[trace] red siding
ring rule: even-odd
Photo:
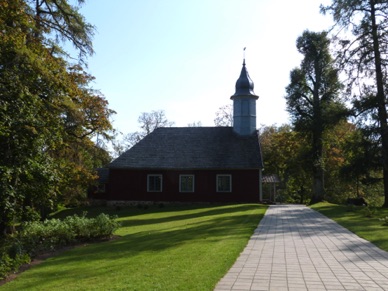
[[[259,170],[196,170],[190,171],[162,170],[158,171],[114,169],[110,169],[110,173],[108,190],[106,194],[108,200],[150,201],[170,201],[193,202],[259,202]],[[230,174],[232,177],[232,192],[228,193],[218,193],[216,190],[216,174]],[[179,193],[179,174],[191,174],[195,176],[195,187],[193,193]],[[147,174],[162,174],[163,178],[163,187],[162,192],[147,192]]]

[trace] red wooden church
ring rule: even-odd
[[[233,102],[233,127],[180,127],[158,128],[138,143],[109,164],[106,168],[100,170],[100,183],[104,184],[100,193],[91,194],[96,198],[117,201],[194,202],[258,202],[262,200],[262,184],[261,180],[263,164],[258,133],[256,129],[256,101],[258,97],[253,91],[254,85],[248,74],[244,61],[240,76],[236,83],[236,92],[231,98]]]

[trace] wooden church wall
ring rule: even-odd
[[[137,170],[111,169],[109,181],[106,196],[108,200],[149,201],[168,201],[191,202],[259,202],[259,170]],[[216,175],[221,174],[231,175],[232,179],[232,192],[216,192]],[[194,192],[179,192],[179,175],[194,175],[195,179]],[[162,175],[162,192],[147,192],[147,174]]]

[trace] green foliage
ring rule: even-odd
[[[323,148],[323,140],[324,132],[331,129],[341,120],[345,118],[347,111],[344,105],[339,98],[339,93],[342,86],[338,78],[338,70],[334,67],[334,62],[330,54],[329,47],[330,42],[326,32],[314,33],[316,32],[305,31],[297,40],[297,49],[304,57],[299,67],[292,70],[290,74],[290,83],[286,89],[287,93],[286,97],[287,105],[287,109],[291,115],[293,125],[296,131],[304,134],[306,138],[310,138],[313,187],[312,190],[312,203],[323,201],[325,192],[324,185],[324,174],[325,168]]]
[[[77,241],[82,241],[92,239],[101,238],[105,238],[111,236],[115,230],[117,230],[120,224],[114,219],[118,218],[116,216],[112,217],[103,213],[92,219],[90,218],[86,218],[86,212],[82,217],[75,215],[66,217],[63,221],[72,231]]]
[[[75,215],[66,217],[64,220],[56,219],[48,219],[42,222],[29,222],[23,225],[23,230],[17,235],[23,240],[23,244],[27,247],[28,253],[34,254],[47,250],[52,250],[62,246],[71,244],[77,242],[100,238],[110,237],[119,226],[118,222],[114,218],[102,213],[95,218],[86,218],[86,214],[85,212],[83,216]]]
[[[260,141],[262,146],[265,175],[276,174],[279,178],[281,182],[278,186],[278,194],[282,196],[282,201],[292,203],[307,203],[310,197],[308,190],[312,182],[308,172],[311,171],[310,160],[308,155],[309,149],[309,145],[304,136],[293,130],[289,125],[277,127],[275,126],[265,127],[260,130]]]
[[[337,46],[336,51],[339,66],[348,76],[347,93],[351,98],[354,113],[370,140],[374,142],[377,152],[372,160],[377,160],[383,175],[384,195],[384,207],[388,207],[388,154],[388,128],[387,95],[387,64],[388,56],[386,46],[388,39],[387,31],[388,10],[387,1],[371,1],[365,0],[353,1],[333,0],[331,4],[326,6],[321,6],[321,12],[331,14],[336,24],[338,31],[334,31]]]
[[[384,226],[388,226],[388,216],[387,216],[383,218],[378,219],[381,221],[382,221]]]
[[[364,147],[364,141],[362,133],[354,124],[345,121],[341,121],[331,129],[323,132],[323,146],[322,165],[324,165],[325,194],[324,199],[332,203],[344,203],[348,198],[362,197],[366,198],[370,206],[382,206],[382,185],[381,172],[374,167],[368,165],[372,154],[369,147]],[[309,203],[311,198],[312,172],[312,160],[310,140],[302,133],[293,130],[289,125],[277,127],[273,126],[265,127],[260,129],[260,135],[265,171],[265,175],[276,174],[281,181],[277,186],[278,202],[281,196],[282,201],[289,203]],[[264,195],[266,199],[272,186],[264,184]]]
[[[6,278],[7,274],[9,274],[20,268],[23,264],[30,263],[30,257],[26,254],[16,254],[12,258],[6,251],[5,253],[3,249],[1,249],[0,258],[0,280]]]
[[[375,208],[369,206],[365,206],[362,210],[363,213],[365,217],[370,218],[374,217],[376,213],[377,212]]]
[[[96,136],[108,138],[111,127],[109,119],[113,111],[108,108],[108,103],[101,93],[91,88],[92,77],[84,71],[81,65],[87,54],[93,53],[91,41],[93,29],[78,12],[78,7],[70,5],[67,1],[46,1],[0,0],[0,174],[0,233],[23,221],[36,220],[38,216],[44,218],[59,202],[68,203],[85,198],[88,185],[95,178],[94,169],[109,161],[105,151],[95,145],[92,141]],[[73,44],[80,54],[80,64],[70,64],[65,52],[59,48],[59,40],[67,41]]]
[[[115,216],[110,216],[102,213],[94,218],[86,218],[86,213],[82,216],[75,215],[69,216],[62,220],[58,219],[49,219],[42,222],[38,221],[29,222],[25,223],[21,226],[22,230],[18,233],[7,238],[1,243],[0,252],[1,261],[0,262],[0,279],[3,278],[12,271],[16,270],[23,264],[29,262],[31,258],[42,253],[55,250],[59,248],[81,242],[104,238],[108,238],[118,229],[120,225]]]

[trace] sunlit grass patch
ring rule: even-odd
[[[378,208],[370,208],[363,206],[352,206],[331,204],[326,202],[312,205],[311,208],[316,210],[340,224],[359,236],[371,242],[382,249],[388,251],[388,227],[380,219],[388,216],[388,209]]]
[[[220,278],[227,272],[243,249],[266,210],[265,206],[254,204],[239,204],[235,205],[212,206],[206,205],[152,207],[147,209],[125,208],[119,211],[108,209],[91,209],[88,214],[93,215],[101,211],[117,215],[122,227],[115,233],[120,237],[114,240],[75,248],[60,255],[49,259],[42,264],[34,267],[20,275],[17,279],[2,286],[4,290],[156,290],[212,290]]]

